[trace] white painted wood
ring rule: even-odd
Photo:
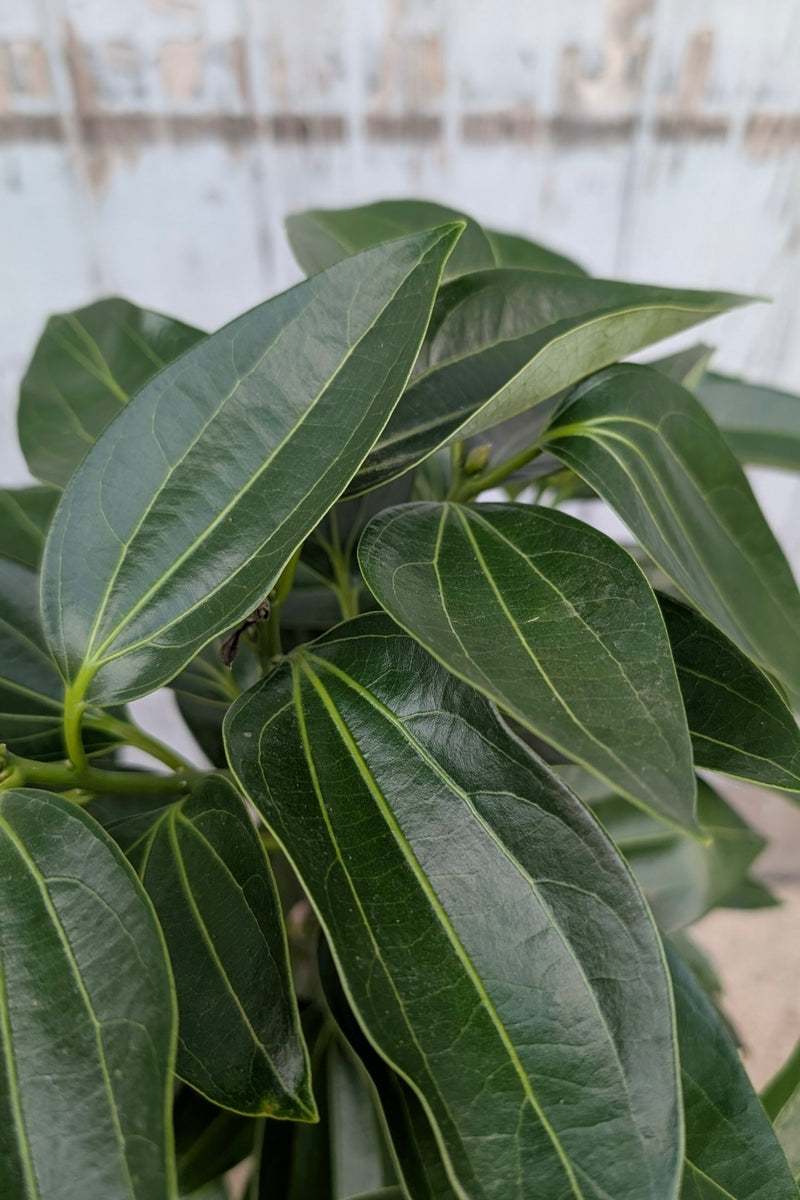
[[[580,258],[595,272],[699,286],[719,286],[772,296],[774,302],[721,319],[704,335],[718,345],[720,366],[800,389],[800,7],[795,0],[770,0],[768,12],[748,0],[470,0],[294,0],[292,6],[269,0],[0,0],[0,473],[11,484],[27,478],[13,435],[16,384],[46,315],[113,291],[211,328],[299,278],[281,228],[286,212],[311,205],[345,205],[388,195],[426,195],[465,208],[489,223],[526,232]],[[791,510],[800,504],[797,484],[787,483],[773,521],[796,542]]]

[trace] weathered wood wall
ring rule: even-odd
[[[25,478],[12,433],[14,392],[20,372],[47,311],[77,306],[101,294],[119,293],[211,327],[298,278],[282,233],[282,218],[290,209],[417,193],[462,206],[494,224],[528,232],[578,257],[597,273],[754,292],[774,297],[774,303],[726,318],[706,334],[720,345],[722,365],[800,389],[800,2],[792,0],[460,0],[16,0],[0,0],[0,439],[3,473],[10,482]]]

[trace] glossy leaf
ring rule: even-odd
[[[732,294],[676,290],[566,275],[499,269],[478,272],[449,282],[440,291],[412,381],[385,430],[351,486],[351,492],[365,491],[401,474],[446,442],[480,433],[551,398],[589,374],[650,344],[748,301]]]
[[[484,231],[492,249],[494,258],[494,265],[506,268],[524,268],[532,270],[583,276],[587,275],[586,270],[573,260],[547,247],[516,234],[488,229]]]
[[[169,806],[141,841],[127,850],[159,915],[171,958],[179,1007],[178,1074],[211,1101],[246,1115],[267,1115],[296,1120],[315,1120],[305,1047],[300,1033],[278,896],[263,846],[244,805],[231,784],[222,776],[209,776],[196,786],[189,798]]]
[[[42,575],[44,625],[49,644],[77,702],[83,695],[98,703],[141,696],[174,676],[212,637],[242,620],[263,600],[294,551],[342,491],[380,433],[406,381],[427,324],[443,264],[460,230],[450,226],[363,253],[255,308],[199,344],[148,383],[97,442],[63,496],[46,546]]]
[[[122,410],[132,396],[159,371],[205,337],[204,333],[175,319],[141,308],[121,298],[110,298],[49,319],[21,385],[18,418],[19,438],[29,469],[36,478],[62,489],[105,427]]]
[[[479,689],[534,733],[590,769],[635,802],[684,827],[694,826],[694,783],[689,736],[666,633],[655,599],[639,569],[625,552],[606,536],[563,513],[531,506],[486,504],[475,507],[417,504],[394,509],[372,521],[361,540],[359,555],[365,581],[391,616],[452,671]]]
[[[23,566],[7,561],[0,563],[0,740],[14,753],[43,760],[65,758],[62,730],[64,684],[45,644],[38,614],[38,577]],[[84,742],[91,753],[108,748],[112,741],[107,734],[91,729],[92,717],[90,713]]]
[[[800,792],[800,731],[792,713],[768,677],[717,628],[695,610],[667,596],[658,597],[668,631],[687,714],[697,766],[793,792]]]
[[[58,490],[45,487],[32,487],[18,490],[0,490],[0,557],[12,560],[34,571],[38,571],[41,559],[46,533],[59,498]]]
[[[700,381],[696,390],[698,398],[723,433],[726,441],[740,461],[800,471],[800,396],[773,388],[749,383],[743,380],[709,372]]]
[[[231,765],[293,864],[318,913],[358,1018],[381,1053],[414,1087],[434,1122],[449,1168],[465,1195],[479,1199],[542,1194],[560,1200],[671,1198],[675,1194],[680,1142],[671,1015],[661,954],[648,911],[615,849],[580,802],[499,723],[488,701],[450,675],[382,614],[370,614],[340,627],[288,661],[234,704],[224,726]]]
[[[645,894],[659,926],[666,932],[683,929],[713,908],[723,904],[746,882],[748,869],[766,844],[711,787],[700,781],[698,788],[698,824],[711,843],[703,844],[671,830],[618,797],[608,797],[594,802],[592,809],[629,863]]]
[[[677,587],[752,657],[800,692],[800,598],[791,571],[759,508],[741,468],[716,427],[691,393],[649,368],[627,364],[614,367],[577,388],[546,434],[546,446],[598,491]]]
[[[686,1164],[681,1200],[797,1200],[798,1192],[783,1154],[733,1045],[707,997],[675,951],[667,944],[666,951],[672,977],[676,1010],[686,1126]]]
[[[148,900],[122,854],[91,819],[65,799],[43,791],[13,789],[0,793],[0,951],[3,966],[0,999],[3,1069],[0,1073],[0,1152],[3,1194],[15,1200],[103,1200],[124,1195],[132,1200],[171,1200],[175,1188],[169,1115],[175,1028],[174,1001],[163,939]]]
[[[339,209],[313,209],[290,215],[286,218],[286,230],[294,256],[307,275],[313,275],[330,267],[347,257],[390,240],[426,231],[452,221],[465,221],[464,233],[445,266],[443,278],[448,279],[464,273],[496,266],[495,256],[487,234],[474,220],[458,210],[434,202],[409,199],[381,201],[353,208]]]

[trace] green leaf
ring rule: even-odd
[[[328,1014],[313,1005],[303,1013],[303,1029],[310,1047],[315,1094],[321,1119],[314,1125],[286,1124],[267,1119],[257,1151],[256,1172],[247,1196],[257,1200],[341,1200],[374,1188],[379,1189],[387,1184],[385,1153],[372,1096],[372,1089],[364,1070],[340,1035]]]
[[[705,373],[707,365],[714,353],[714,349],[702,343],[698,343],[672,355],[650,361],[646,365],[658,371],[682,386],[694,392]]]
[[[286,230],[294,256],[307,275],[313,275],[330,267],[347,257],[390,240],[426,231],[453,221],[465,222],[463,235],[446,264],[443,275],[445,279],[496,265],[495,256],[487,234],[474,220],[458,210],[434,202],[402,199],[381,201],[359,207],[343,209],[313,209],[290,215],[286,219]]]
[[[97,703],[139,697],[175,676],[213,636],[241,621],[264,599],[295,550],[343,490],[383,428],[406,381],[427,324],[443,264],[460,231],[450,226],[364,252],[262,305],[207,338],[149,382],[97,442],[66,491],[54,520],[43,561],[42,588],[45,633],[76,705],[85,697]]]
[[[179,1190],[182,1195],[189,1195],[212,1183],[251,1154],[259,1122],[252,1118],[247,1118],[214,1105],[185,1084],[178,1091],[173,1106],[173,1121]]]
[[[46,487],[33,487],[19,490],[0,490],[0,557],[12,560],[34,571],[39,569],[46,533],[59,498],[58,490]]]
[[[129,794],[116,793],[96,796],[83,808],[106,832],[126,855],[145,835],[174,799],[171,795],[147,793]]]
[[[223,776],[207,776],[186,799],[167,807],[142,841],[127,850],[152,900],[164,931],[174,973],[179,1009],[178,1074],[209,1100],[246,1115],[267,1115],[296,1120],[315,1120],[306,1053],[300,1030],[279,903],[272,875],[260,838],[237,791]]]
[[[742,470],[715,425],[691,393],[649,368],[623,363],[593,378],[577,389],[544,437],[548,448],[599,492],[676,586],[748,654],[785,681],[792,690],[800,692],[800,597],[789,567],[760,510]]]
[[[409,469],[446,442],[480,433],[553,397],[586,376],[647,345],[749,301],[731,294],[678,290],[558,274],[499,269],[464,276],[445,285],[437,297],[429,330],[411,382],[381,437],[351,486],[352,493],[369,490]]]
[[[20,443],[31,473],[43,482],[62,489],[103,430],[138,390],[163,368],[205,337],[204,333],[173,318],[141,308],[121,298],[109,298],[74,311],[50,317],[21,384],[18,421]]]
[[[547,247],[519,235],[486,228],[484,231],[492,249],[494,258],[494,265],[505,268],[524,268],[532,270],[582,276],[588,275],[585,269],[571,259]]]
[[[4,1067],[0,1075],[0,1157],[4,1195],[15,1200],[105,1200],[122,1196],[137,1200],[171,1200],[175,1187],[169,1114],[175,1034],[174,1000],[164,944],[152,908],[121,852],[90,818],[65,799],[43,791],[11,789],[0,793],[0,872],[4,893],[0,914],[0,1018]]]
[[[711,841],[707,845],[667,829],[663,824],[632,807],[620,797],[611,796],[594,802],[591,807],[630,865],[646,896],[658,924],[666,933],[680,930],[693,923],[711,909],[721,905],[747,881],[747,870],[766,844],[710,786],[700,781],[698,788],[698,825]]]
[[[768,677],[713,624],[689,607],[669,597],[659,596],[683,695],[697,766],[792,792],[800,792],[800,730],[789,707]]]
[[[419,1098],[410,1086],[381,1058],[362,1031],[349,1004],[326,941],[321,937],[319,949],[319,973],[326,1001],[342,1033],[368,1073],[381,1107],[387,1135],[391,1142],[394,1155],[407,1194],[417,1200],[458,1200],[447,1172],[431,1123]]]
[[[768,1116],[773,1122],[774,1128],[796,1180],[800,1181],[800,1042],[778,1073],[770,1082],[761,1094],[761,1099]]]
[[[497,721],[490,703],[445,671],[383,614],[369,614],[346,624],[292,657],[237,702],[226,719],[225,736],[232,767],[291,861],[320,918],[356,1014],[376,1048],[419,1094],[435,1127],[451,1173],[474,1200],[534,1195],[624,1200],[674,1197],[681,1143],[670,1006],[661,952],[649,912],[612,844],[580,802]]]
[[[10,561],[0,562],[0,740],[14,753],[44,761],[60,759],[66,756],[62,732],[64,684],[45,644],[38,613],[39,592],[38,577],[26,568]],[[107,734],[90,728],[86,730],[85,745],[90,752],[106,749],[112,740]]]
[[[527,728],[601,777],[633,801],[682,827],[694,828],[694,781],[689,735],[666,634],[656,600],[638,567],[609,537],[560,512],[530,506],[485,504],[472,509],[453,504],[401,506],[374,519],[363,535],[358,552],[365,581],[389,614],[453,672],[478,688]]]
[[[704,375],[696,389],[698,398],[722,432],[727,443],[740,461],[800,471],[800,396],[764,386],[747,383],[743,380],[711,372]]]
[[[798,1193],[785,1158],[736,1052],[709,1000],[670,944],[665,945],[672,978],[676,1010],[686,1126],[686,1169],[680,1200],[797,1200]]]

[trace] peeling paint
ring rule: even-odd
[[[606,7],[602,47],[599,54],[587,55],[579,43],[573,42],[563,47],[558,85],[559,110],[567,117],[590,113],[601,119],[629,113],[640,96],[651,39],[650,26],[655,0],[610,0]]]
[[[159,57],[160,72],[165,95],[171,100],[180,102],[189,100],[199,93],[203,67],[204,45],[202,38],[195,38],[188,41],[179,41],[167,42],[162,46]]]
[[[800,113],[780,113],[759,112],[751,114],[745,126],[744,142],[747,152],[754,157],[761,158],[784,154],[800,146]]]

